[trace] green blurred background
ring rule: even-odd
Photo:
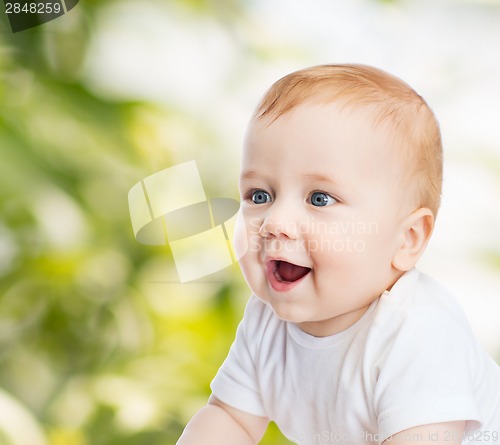
[[[239,151],[246,121],[259,97],[272,82],[289,71],[317,63],[352,61],[371,63],[394,72],[425,93],[441,119],[448,163],[448,190],[462,188],[446,197],[431,254],[422,265],[455,288],[469,313],[474,329],[489,351],[498,358],[500,335],[495,314],[499,314],[500,137],[498,133],[500,60],[497,49],[500,2],[392,1],[320,2],[227,0],[82,0],[69,14],[39,27],[13,34],[2,11],[0,38],[0,445],[147,445],[174,444],[191,415],[207,401],[210,381],[227,353],[249,293],[236,266],[204,280],[179,285],[169,248],[140,245],[135,241],[130,222],[127,199],[129,188],[146,176],[184,161],[196,160],[208,197],[237,198]],[[273,426],[261,443],[279,445],[288,443]],[[476,280],[481,280],[483,300],[478,300]],[[471,207],[463,218],[464,198]],[[471,283],[467,288],[457,276]],[[458,254],[463,260],[451,263]]]

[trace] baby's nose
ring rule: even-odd
[[[300,225],[296,219],[292,217],[291,212],[284,209],[276,210],[268,214],[263,221],[259,229],[259,234],[263,237],[278,237],[283,236],[292,239],[297,239],[300,234]]]

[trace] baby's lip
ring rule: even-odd
[[[264,261],[266,265],[271,262],[276,262],[280,261],[289,263],[295,265],[295,266],[304,267],[310,268],[310,267],[304,264],[300,264],[302,262],[291,259],[283,257],[273,256],[267,256],[264,260]]]

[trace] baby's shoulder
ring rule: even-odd
[[[381,297],[377,310],[377,314],[379,318],[412,318],[421,316],[431,313],[446,319],[451,318],[461,323],[466,323],[466,317],[456,297],[436,280],[430,276],[414,269],[408,272],[398,280],[390,291],[384,293]]]
[[[413,342],[432,341],[439,339],[455,338],[464,341],[468,339],[473,343],[473,338],[467,318],[455,296],[433,278],[415,269],[402,277],[394,286],[390,292],[386,292],[381,296],[374,319],[373,325],[378,334],[382,332],[394,340],[398,337],[404,337]]]

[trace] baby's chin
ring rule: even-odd
[[[283,321],[292,323],[300,325],[300,324],[305,323],[311,322],[310,318],[304,309],[290,301],[276,301],[263,299],[256,296],[271,308],[276,317]]]

